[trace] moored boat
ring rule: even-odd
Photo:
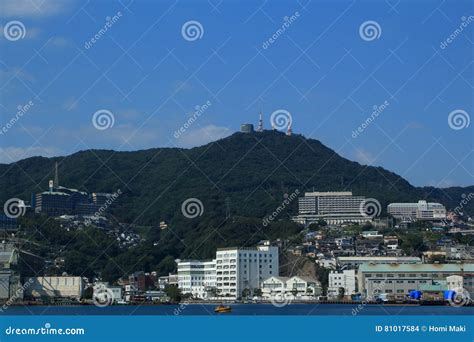
[[[230,313],[232,309],[231,308],[230,306],[218,305],[220,306],[217,306],[214,310],[214,312],[219,313]]]

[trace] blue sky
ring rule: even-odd
[[[473,113],[474,57],[474,6],[472,1],[225,1],[73,1],[5,0],[0,5],[0,109],[2,129],[0,151],[0,162],[7,163],[33,155],[56,156],[91,148],[130,150],[167,146],[197,146],[234,133],[243,122],[257,123],[259,110],[264,113],[264,125],[269,129],[271,112],[285,110],[291,114],[293,131],[319,140],[345,157],[366,164],[380,166],[400,174],[415,185],[453,186],[473,184],[473,124],[466,125]],[[104,109],[113,115],[113,126],[98,130],[92,123],[93,114]],[[198,21],[199,37],[183,36],[182,28],[188,21]],[[20,40],[7,31],[13,22],[20,21]],[[34,104],[11,125],[19,106],[25,106],[30,100]],[[366,24],[375,28],[375,37],[359,29]],[[195,118],[178,138],[174,134],[190,119]],[[462,121],[450,124],[448,119],[451,112]],[[196,116],[194,107],[210,104]],[[373,107],[383,105],[384,109],[373,115]],[[99,33],[108,20],[110,24],[106,32]],[[355,134],[364,122],[370,122]],[[100,39],[90,41],[96,34]]]

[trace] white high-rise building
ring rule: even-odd
[[[446,217],[446,209],[443,205],[439,203],[428,202],[421,200],[416,203],[392,203],[387,206],[387,212],[397,219],[408,220],[444,220]]]
[[[216,283],[219,296],[234,298],[241,297],[243,289],[248,289],[252,294],[255,289],[259,289],[263,281],[268,278],[279,274],[279,262],[278,247],[270,246],[269,241],[264,244],[253,248],[245,247],[222,248],[217,250],[216,257]]]
[[[364,215],[361,208],[366,198],[362,196],[355,196],[349,191],[342,192],[306,192],[304,197],[299,198],[299,215],[292,219],[296,222],[304,224],[315,222],[322,219],[331,224],[337,224],[347,222],[356,222],[360,223],[372,220],[371,218]]]
[[[178,287],[182,292],[184,294],[191,294],[195,298],[206,299],[216,294],[212,291],[216,289],[216,259],[212,260],[203,261],[195,260],[177,260],[178,268],[177,267]]]

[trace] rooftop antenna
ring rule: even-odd
[[[260,111],[259,118],[258,126],[257,128],[257,132],[263,132],[263,123],[262,114]]]
[[[291,123],[289,123],[288,126],[286,134],[287,136],[291,136],[292,134]]]
[[[55,166],[55,172],[54,185],[57,189],[59,187],[59,183],[58,168],[58,164],[56,161]]]

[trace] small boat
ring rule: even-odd
[[[230,306],[218,305],[220,306],[217,306],[214,310],[215,313],[230,313],[232,309],[231,308]]]

